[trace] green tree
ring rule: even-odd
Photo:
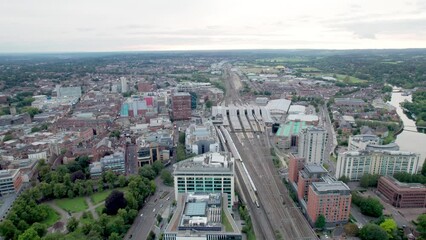
[[[18,240],[39,240],[41,239],[38,235],[37,231],[34,228],[30,227],[32,228],[28,228],[24,233],[19,236]]]
[[[108,240],[121,240],[122,239],[118,233],[114,232],[111,232],[113,233],[109,236]]]
[[[10,219],[6,219],[1,222],[0,225],[0,235],[4,237],[6,239],[16,239],[16,238],[19,233],[19,231]]]
[[[426,238],[426,214],[422,214],[417,217],[417,224],[416,229],[420,234],[422,238]]]
[[[71,217],[68,221],[67,226],[66,226],[68,231],[70,232],[74,232],[77,228],[79,223],[78,220],[73,217]]]
[[[421,174],[424,176],[426,176],[426,158],[425,161],[423,165],[422,164]]]
[[[396,235],[397,226],[396,222],[392,219],[389,218],[380,224],[380,227],[384,229],[387,233],[389,237],[389,238],[393,238],[394,235]]]
[[[377,225],[369,223],[370,224],[366,224],[359,232],[359,237],[363,240],[387,240],[389,239],[388,235],[384,229]]]
[[[37,233],[39,237],[43,237],[47,232],[47,226],[44,224],[43,224],[36,222],[37,223],[33,223],[32,228],[34,228],[34,229]]]
[[[338,180],[344,182],[344,183],[348,183],[349,182],[349,178],[346,176],[345,175],[341,176]]]
[[[10,134],[6,134],[5,136],[4,134],[3,142],[5,142],[13,139],[13,136]]]
[[[210,100],[208,100],[208,102],[207,100],[205,104],[206,108],[210,109],[211,107],[212,109],[213,104],[214,103]]]
[[[139,169],[139,175],[143,177],[147,178],[151,180],[154,179],[157,174],[156,171],[154,171],[152,166],[148,165],[145,165]],[[161,162],[157,160],[157,161],[154,163]]]
[[[317,218],[317,219],[315,223],[315,227],[319,229],[324,229],[324,228],[326,225],[326,219],[324,215],[320,214]]]
[[[186,137],[185,132],[180,132],[179,135],[179,143],[181,144],[185,144],[185,139]]]
[[[108,184],[110,189],[112,189],[114,186],[115,182],[116,182],[118,177],[117,176],[117,175],[110,170],[105,173],[105,180]]]
[[[127,183],[127,180],[125,176],[124,175],[120,175],[118,178],[119,186],[121,187],[125,187]]]
[[[161,177],[163,181],[164,184],[168,186],[172,186],[173,184],[173,178],[170,172],[171,171],[169,171],[165,169],[164,168],[161,172]]]
[[[372,187],[377,187],[378,180],[380,177],[380,175],[376,174],[365,174],[361,177],[360,182],[360,186],[365,188]]]
[[[160,173],[163,169],[164,168],[164,164],[160,161],[158,160],[154,162],[152,166],[152,169],[155,171],[156,175],[160,174]]]

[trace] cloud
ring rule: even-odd
[[[351,32],[360,38],[375,39],[377,34],[399,35],[404,34],[421,35],[426,33],[426,18],[421,18],[417,19],[393,19],[358,21],[354,21],[332,24],[329,26],[333,29],[338,30],[343,30]]]

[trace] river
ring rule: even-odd
[[[407,117],[403,112],[402,108],[400,107],[400,103],[406,100],[411,102],[411,95],[407,96],[402,96],[402,92],[393,92],[390,104],[396,107],[399,116],[403,122],[404,126],[404,130],[397,136],[396,142],[400,147],[400,151],[407,151],[419,153],[421,155],[420,159],[419,167],[420,169],[426,157],[426,134],[418,132],[415,126],[415,122]]]

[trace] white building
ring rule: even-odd
[[[185,140],[186,150],[188,154],[192,153],[197,154],[203,154],[209,152],[219,152],[220,148],[220,143],[214,126],[211,122],[207,122],[203,125],[199,125],[191,124],[186,130],[186,136]]]
[[[124,77],[120,77],[121,88],[121,92],[123,93],[127,93],[128,89],[127,79]]]
[[[336,169],[336,179],[345,176],[352,180],[359,180],[365,173],[374,174],[379,174],[384,176],[388,175],[391,176],[395,173],[400,172],[406,172],[412,174],[416,173],[418,168],[420,155],[412,152],[394,151],[350,151],[339,154]]]
[[[178,193],[226,193],[228,198],[228,208],[231,208],[235,200],[234,176],[235,172],[234,164],[234,160],[229,153],[207,153],[179,162],[174,165],[174,180],[175,198],[178,199]]]
[[[306,159],[306,164],[322,164],[324,159],[325,153],[325,148],[327,140],[327,133],[325,129],[317,127],[309,127],[302,130],[299,135],[298,151],[298,155]]]
[[[397,151],[399,150],[399,146],[395,143],[390,143],[386,145],[381,145],[382,141],[381,140],[378,136],[369,134],[359,134],[361,135],[357,135],[351,136],[349,137],[348,146],[348,151],[372,150],[382,150]]]
[[[28,155],[28,159],[33,160],[33,159],[36,160],[44,159],[47,160],[47,152],[45,151],[41,152],[35,153],[29,153]]]

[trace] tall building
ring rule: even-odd
[[[23,180],[22,179],[22,175],[19,169],[10,169],[8,170],[0,170],[0,196],[1,196],[13,193],[17,193],[21,190]]]
[[[336,169],[336,179],[345,176],[352,180],[359,180],[365,173],[378,174],[385,176],[391,176],[395,173],[400,172],[405,172],[415,174],[418,168],[420,155],[412,152],[394,151],[384,151],[370,150],[368,151],[352,151],[339,154]]]
[[[307,164],[318,164],[316,165],[322,164],[324,159],[325,153],[325,148],[327,141],[327,133],[325,129],[318,127],[309,127],[303,130],[302,130],[299,136],[298,153],[299,156],[305,158]]]
[[[128,88],[127,79],[124,77],[120,77],[121,88],[121,92],[123,93],[127,93],[129,89]]]
[[[381,196],[386,198],[394,207],[403,208],[426,208],[426,188],[423,184],[417,183],[402,183],[398,181],[392,177],[387,176],[379,178],[377,189],[381,194]]]
[[[323,181],[323,177],[328,175],[328,171],[321,165],[310,164],[306,164],[303,169],[299,171],[298,179],[297,184],[298,188],[297,190],[298,198],[307,201],[308,195],[309,186],[314,182],[321,182]]]
[[[201,193],[197,194],[178,194],[176,210],[164,233],[164,240],[184,240],[188,239],[199,240],[242,240],[242,234],[234,220],[229,209],[222,207],[228,205],[226,194],[216,193]]]
[[[207,153],[179,162],[174,165],[174,180],[175,198],[178,199],[178,193],[197,193],[201,192],[206,193],[226,193],[228,198],[228,207],[231,208],[235,200],[234,187],[234,160],[229,153]]]
[[[304,165],[304,158],[299,158],[292,155],[290,155],[288,173],[288,177],[289,181],[293,183],[298,181],[299,175],[299,171],[303,169]]]
[[[173,120],[189,120],[191,117],[191,95],[188,93],[184,92],[180,92],[178,93],[174,93],[172,96],[172,114]]]
[[[191,124],[186,130],[186,136],[185,140],[186,150],[188,154],[192,153],[197,154],[203,154],[209,152],[219,152],[220,148],[219,149],[220,143],[214,126],[211,122],[207,122],[202,125]]]
[[[340,181],[335,181],[331,178],[325,178],[325,182],[314,182],[310,185],[309,189],[307,205],[307,209],[308,219],[311,224],[314,225],[320,215],[324,216],[326,220],[326,226],[332,227],[338,224],[344,224],[348,222],[350,212],[351,202],[351,195],[350,188],[344,183]]]

